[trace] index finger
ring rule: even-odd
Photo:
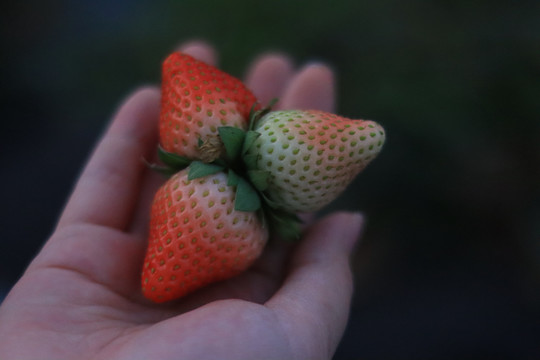
[[[140,186],[145,167],[143,159],[149,159],[154,151],[157,144],[157,125],[159,114],[160,93],[156,88],[148,87],[137,91],[128,98],[119,109],[108,129],[95,149],[88,163],[82,173],[68,202],[58,224],[58,228],[75,223],[82,222],[122,229],[127,226],[131,218],[133,209],[139,195]]]

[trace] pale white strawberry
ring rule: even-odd
[[[270,112],[260,119],[253,130],[261,134],[248,149],[248,155],[256,158],[255,166],[257,170],[270,172],[268,187],[265,191],[266,196],[276,205],[291,212],[308,212],[317,211],[335,199],[381,150],[385,139],[384,129],[374,121],[349,119],[325,112],[312,110],[305,111],[294,110]]]

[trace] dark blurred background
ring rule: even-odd
[[[5,295],[50,233],[82,165],[117,104],[136,86],[159,82],[160,61],[180,42],[194,38],[205,39],[218,48],[221,68],[241,78],[248,64],[262,51],[277,50],[290,54],[300,65],[312,61],[327,61],[338,73],[339,114],[378,120],[387,129],[388,139],[383,153],[331,208],[365,211],[369,224],[353,261],[357,282],[350,323],[334,359],[434,359],[449,358],[532,359],[540,356],[540,2],[524,0],[513,2],[475,0],[433,1],[428,0],[328,1],[189,1],[21,0],[1,4],[0,99],[2,115],[0,142],[0,287]]]

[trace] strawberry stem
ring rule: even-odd
[[[266,107],[255,111],[259,103],[254,103],[250,111],[248,131],[226,125],[218,128],[218,135],[209,136],[205,139],[199,139],[199,147],[201,151],[201,160],[194,160],[168,152],[158,145],[158,157],[165,166],[146,163],[150,168],[166,175],[171,176],[175,173],[189,167],[188,178],[191,180],[224,171],[228,173],[228,186],[236,186],[235,210],[249,212],[257,211],[263,224],[273,233],[286,240],[293,240],[299,238],[301,221],[295,214],[278,207],[265,193],[269,184],[270,172],[257,169],[257,155],[248,154],[249,150],[261,134],[253,130],[260,119],[269,113],[278,100],[273,98]]]
[[[200,141],[199,147],[201,155],[201,160],[205,163],[211,163],[220,158],[223,154],[225,150],[224,144],[220,136],[216,135],[211,135],[213,136],[208,136],[205,140],[199,139]]]

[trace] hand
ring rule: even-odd
[[[0,307],[0,359],[209,359],[329,359],[334,352],[345,328],[352,290],[352,281],[348,257],[358,237],[362,221],[360,215],[341,213],[332,215],[307,227],[299,244],[294,246],[275,241],[270,244],[259,261],[248,271],[235,278],[212,285],[178,301],[156,306],[141,296],[139,279],[146,242],[149,207],[152,196],[163,179],[146,168],[142,159],[151,159],[156,149],[160,94],[156,88],[144,88],[136,92],[124,102],[90,159],[78,182],[53,234]],[[246,82],[263,104],[274,97],[281,97],[279,108],[316,108],[332,112],[334,100],[333,73],[323,65],[310,65],[295,73],[289,59],[282,55],[268,54],[256,60],[248,73]],[[182,50],[209,63],[216,62],[214,50],[201,42],[184,45]]]

